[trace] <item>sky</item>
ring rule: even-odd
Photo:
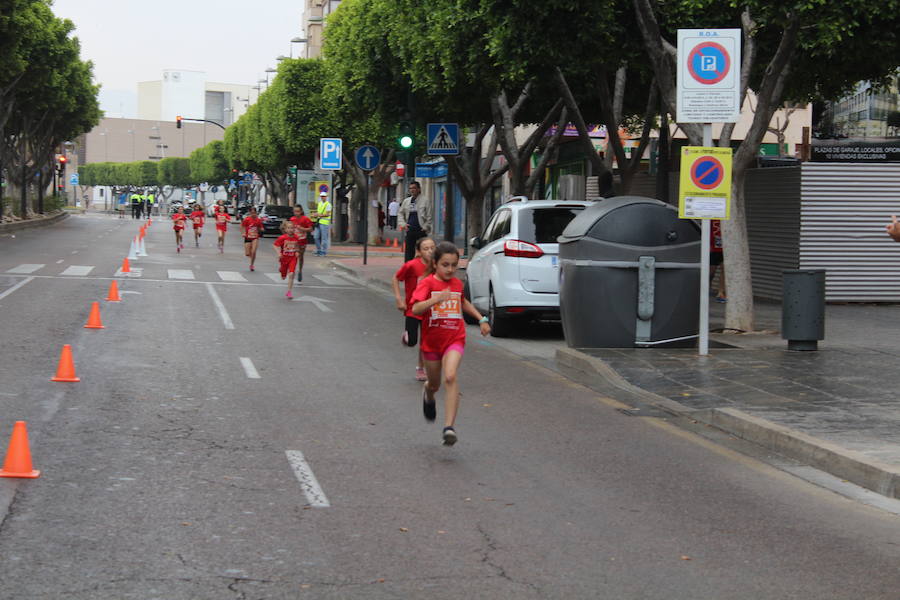
[[[81,40],[81,58],[93,61],[95,82],[102,84],[100,97],[101,107],[108,116],[136,118],[137,101],[136,88],[138,82],[160,80],[164,69],[205,71],[207,81],[255,85],[259,79],[264,79],[266,68],[277,67],[277,56],[301,52],[302,44],[290,44],[291,38],[300,37],[304,0],[258,0],[254,2],[231,0],[53,0],[53,11],[58,17],[70,19],[75,25],[74,36]]]

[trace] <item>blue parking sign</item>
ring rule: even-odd
[[[320,138],[320,165],[322,170],[340,170],[342,167],[342,138]]]

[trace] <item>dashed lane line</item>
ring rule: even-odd
[[[7,296],[36,278],[34,277],[29,277],[24,279],[18,283],[6,290],[0,293],[0,300],[4,299]]]
[[[302,490],[310,506],[326,508],[331,506],[327,497],[324,493],[310,467],[306,461],[302,452],[295,450],[286,450],[286,456],[300,484]]]
[[[252,361],[249,357],[240,357],[240,361],[243,367],[248,378],[253,379],[259,379],[260,376],[254,365]]]
[[[234,325],[223,303],[211,283],[206,283],[206,287],[221,318],[226,329],[232,330],[234,329]]]

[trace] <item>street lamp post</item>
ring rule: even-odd
[[[295,37],[290,40],[291,43],[290,58],[293,58],[293,44],[300,43],[304,43],[304,44],[308,42],[307,38],[299,37]]]

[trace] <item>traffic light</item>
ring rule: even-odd
[[[408,121],[403,121],[399,123],[396,141],[397,149],[403,151],[410,150],[414,144],[414,128],[412,123]]]
[[[67,157],[64,155],[57,155],[57,170],[60,172],[64,172],[66,167],[67,161]]]
[[[182,120],[183,120],[182,116],[178,115],[180,116],[176,116],[176,128],[182,128]]]

